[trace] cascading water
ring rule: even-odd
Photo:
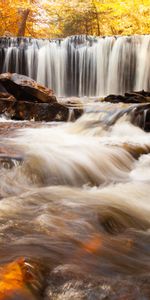
[[[148,197],[150,190],[150,134],[131,124],[132,113],[137,105],[101,103],[96,102],[92,104],[86,102],[84,115],[75,122],[61,123],[14,122],[7,120],[0,123],[1,133],[0,149],[1,153],[0,158],[0,239],[1,243],[0,254],[0,264],[11,262],[24,256],[28,269],[28,276],[33,285],[32,289],[37,297],[22,297],[17,294],[15,299],[24,299],[33,300],[37,299],[52,300],[115,299],[113,300],[126,299],[130,300],[137,299],[149,299],[150,262],[149,258],[150,224],[150,205]],[[12,264],[8,267],[12,270]]]
[[[83,115],[77,120],[71,123],[73,111],[70,111],[68,122],[64,123],[27,121],[21,122],[9,120],[7,114],[0,118],[0,279],[0,299],[41,300],[100,300],[104,299],[117,300],[124,299],[150,300],[150,204],[149,200],[150,188],[150,133],[143,131],[149,128],[149,104],[107,103],[84,97],[74,103],[76,108],[83,108]],[[148,58],[150,45],[150,36],[94,38],[82,36],[53,41],[24,38],[0,38],[0,64],[1,72],[9,71],[29,75],[38,81],[51,87],[56,91],[57,95],[96,96],[112,93],[122,93],[126,91],[150,88],[150,63]],[[59,99],[63,103],[71,100]]]
[[[0,72],[14,72],[27,75],[47,86],[54,89],[57,96],[103,96],[109,94],[121,94],[128,91],[139,90],[150,90],[150,61],[149,57],[150,45],[150,35],[136,36],[95,38],[88,36],[76,36],[67,38],[63,40],[39,40],[28,38],[0,38]]]

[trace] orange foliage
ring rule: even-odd
[[[30,299],[34,299],[33,298],[27,286],[28,281],[30,281],[26,275],[25,262],[23,258],[21,258],[11,263],[4,265],[0,267],[0,300],[6,299],[4,298],[7,297],[14,295],[21,295],[25,297],[30,300]]]
[[[95,236],[91,238],[88,242],[83,243],[83,245],[82,246],[85,251],[92,253],[97,253],[95,252],[99,251],[102,246],[102,240],[99,235],[95,235]]]

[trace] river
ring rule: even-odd
[[[0,176],[0,239],[1,243],[0,252],[0,265],[14,261],[23,257],[34,278],[33,289],[36,295],[35,299],[55,300],[106,299],[117,300],[122,299],[150,299],[150,291],[149,287],[150,279],[150,204],[149,200],[150,188],[150,133],[144,131],[131,123],[129,109],[130,105],[103,103],[92,101],[84,105],[84,113],[76,122],[58,123],[15,122],[0,118],[1,137],[0,142],[1,159]],[[17,297],[12,299],[26,299]]]

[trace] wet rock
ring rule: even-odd
[[[76,267],[74,267],[74,270],[70,271],[70,266],[65,269],[62,265],[62,269],[58,268],[50,274],[49,284],[45,292],[44,299],[47,300],[53,299],[60,300],[58,299],[71,300],[88,300],[92,299],[97,300],[102,300],[106,299],[111,300],[116,300],[125,299],[132,300],[136,299],[139,300],[143,299],[148,300],[150,295],[150,287],[149,289],[150,278],[148,275],[139,277],[121,276],[104,277],[104,276],[95,277],[89,274],[82,274],[82,270],[76,272]]]
[[[15,100],[14,96],[6,92],[0,92],[0,99],[7,99],[5,100],[15,101]]]
[[[24,101],[16,101],[7,111],[12,119],[19,120],[26,120],[45,121],[47,122],[52,121],[67,121],[68,119],[69,113],[69,109],[61,104],[57,103],[50,104],[46,103],[40,104],[42,103],[32,103]]]
[[[105,102],[116,103],[120,102],[124,102],[124,96],[120,95],[115,95],[111,94],[113,95],[109,95],[102,100]]]
[[[0,92],[6,92],[4,93],[8,92],[6,90],[0,82]]]
[[[106,97],[105,97],[103,101],[107,102],[116,103],[122,102],[125,103],[146,103],[150,102],[150,92],[146,92],[143,90],[141,91],[129,93],[125,93],[124,95],[109,95]]]
[[[73,109],[74,113],[74,118],[75,120],[79,118],[83,113],[83,109],[78,108],[74,108],[76,109]]]
[[[4,155],[0,154],[0,168],[11,169],[16,166],[20,164],[23,160],[22,157],[13,156],[11,157]]]
[[[125,93],[125,96],[133,96],[137,95],[146,97],[150,97],[150,92],[142,90],[142,91],[133,92],[129,93]]]
[[[6,112],[9,111],[12,107],[14,103],[15,102],[11,100],[13,99],[1,98],[0,99],[0,114],[8,113]]]
[[[75,98],[71,97],[73,98],[63,98],[58,100],[60,104],[61,104],[69,108],[69,116],[68,120],[70,121],[74,121],[80,117],[83,113],[84,111],[83,104],[80,99],[76,97]]]
[[[15,120],[25,120],[46,121],[74,121],[80,117],[83,113],[83,109],[74,107],[75,108],[71,108],[67,106],[57,102],[52,104],[46,103],[33,103],[25,101],[17,101],[15,100],[13,101],[9,99],[0,99],[0,113],[8,118]]]
[[[26,76],[14,73],[5,73],[0,75],[0,84],[5,88],[7,92],[14,96],[17,100],[21,100],[33,102],[52,103],[58,102],[57,101],[53,91],[37,83],[37,82],[30,78]]]
[[[131,122],[135,125],[141,128],[147,132],[150,132],[150,104],[146,104],[144,105],[139,105],[136,107],[134,109],[131,113]]]
[[[47,121],[74,121],[82,115],[83,111],[83,106],[79,103],[58,103],[54,95],[52,90],[38,84],[33,80],[26,76],[13,73],[5,73],[0,75],[0,114],[4,114],[5,116],[15,120],[24,120]]]

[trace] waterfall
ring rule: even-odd
[[[120,94],[135,90],[150,90],[150,61],[149,57],[150,47],[150,35],[140,35],[142,36],[104,37],[78,36],[69,37],[61,40],[47,40],[27,38],[0,38],[0,72],[14,72],[24,74],[53,89],[57,96],[102,96],[110,94]]]

